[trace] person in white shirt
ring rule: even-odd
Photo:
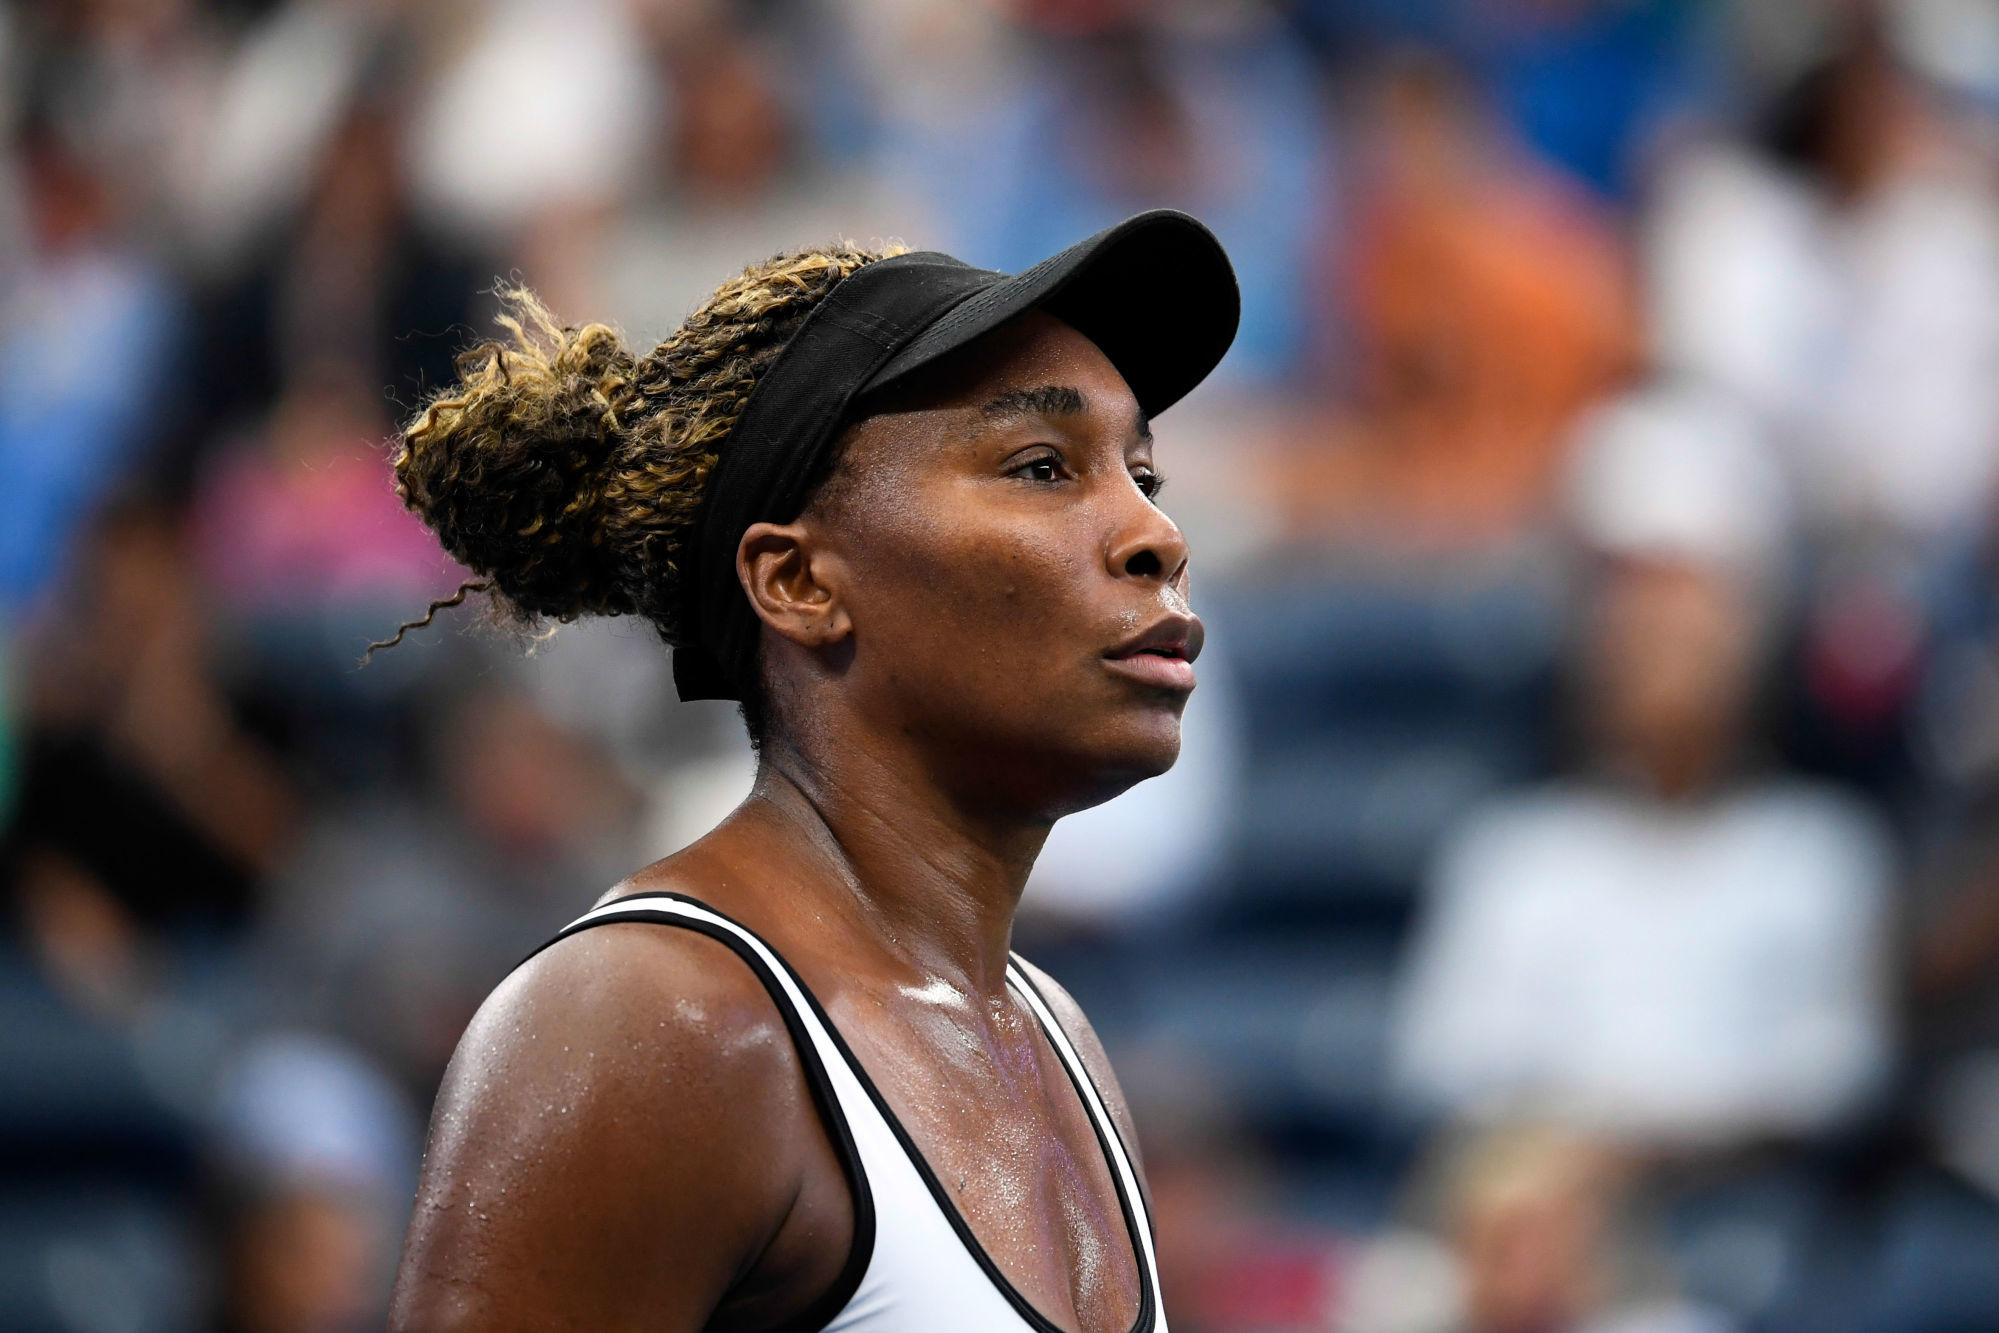
[[[1643,1146],[1719,1144],[1824,1129],[1860,1107],[1883,1076],[1889,1056],[1884,957],[1893,850],[1881,825],[1858,801],[1799,779],[1751,772],[1752,714],[1789,527],[1782,480],[1752,427],[1723,401],[1684,386],[1648,388],[1600,412],[1581,432],[1571,492],[1571,519],[1589,561],[1574,663],[1587,765],[1576,777],[1495,801],[1446,839],[1403,979],[1392,1056],[1394,1086],[1407,1105],[1461,1117],[1549,1116]]]

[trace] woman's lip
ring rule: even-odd
[[[1176,656],[1165,656],[1149,652],[1140,652],[1125,656],[1104,658],[1106,664],[1116,673],[1150,686],[1183,692],[1193,690],[1196,682],[1193,664],[1184,658]]]
[[[1158,619],[1148,628],[1109,650],[1105,656],[1115,659],[1127,658],[1147,651],[1167,653],[1182,658],[1190,663],[1197,659],[1203,645],[1204,629],[1198,618],[1190,614],[1169,614]]]

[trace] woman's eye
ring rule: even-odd
[[[1163,488],[1165,483],[1164,477],[1152,471],[1146,470],[1132,474],[1135,483],[1143,494],[1149,499],[1155,499]]]

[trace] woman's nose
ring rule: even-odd
[[[1107,563],[1113,576],[1169,583],[1180,577],[1188,559],[1188,547],[1176,523],[1148,501],[1144,501],[1144,512],[1136,515],[1112,541],[1107,552]]]

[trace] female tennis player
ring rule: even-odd
[[[753,794],[709,836],[621,884],[496,989],[464,1036],[441,1091],[393,1308],[398,1330],[853,1330],[868,1333],[1144,1333],[1166,1327],[1132,1125],[1099,1043],[1067,994],[1009,951],[1015,906],[1051,823],[1171,766],[1203,632],[1188,606],[1187,548],[1159,507],[1149,420],[1205,378],[1234,338],[1239,297],[1222,248],[1193,218],[1163,210],[1135,217],[1013,277],[931,253],[800,251],[745,270],[648,354],[633,356],[606,327],[560,328],[526,295],[514,298],[512,338],[468,352],[459,377],[407,429],[396,465],[402,495],[503,604],[530,618],[643,615],[671,646],[681,697],[738,699],[761,757]]]

